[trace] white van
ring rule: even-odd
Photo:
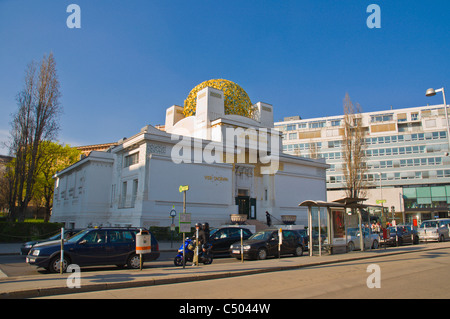
[[[418,229],[418,233],[420,241],[437,241],[442,242],[447,240],[450,238],[449,234],[450,222],[450,218],[440,218],[442,219],[429,220],[423,221]]]

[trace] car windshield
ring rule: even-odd
[[[269,239],[273,232],[271,231],[261,231],[263,232],[258,232],[249,237],[249,240],[265,240]]]
[[[210,233],[210,237],[212,238],[214,234],[218,231],[218,228],[211,230]]]
[[[76,234],[72,237],[67,240],[67,242],[71,243],[75,243],[90,231],[91,230],[85,229],[87,230],[83,230]]]
[[[428,228],[432,227],[434,228],[438,227],[438,222],[436,221],[429,221],[431,220],[422,222],[420,228],[424,228],[426,227]]]
[[[48,238],[48,240],[59,240],[61,237],[61,232],[58,232],[58,233]]]

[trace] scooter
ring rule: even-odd
[[[213,257],[210,252],[210,244],[205,244],[202,250],[199,246],[199,251],[198,262],[207,265],[213,263]],[[185,253],[185,262],[192,262],[194,255],[195,245],[192,240],[188,237],[185,241],[184,245]],[[178,253],[174,259],[175,266],[183,266],[183,243],[178,250]]]

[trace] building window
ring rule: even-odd
[[[309,127],[312,129],[316,128],[320,128],[325,127],[326,122],[324,121],[319,121],[315,122],[311,122],[309,123]]]
[[[341,124],[341,120],[332,120],[331,122],[331,126],[340,126]]]
[[[127,182],[123,182],[122,185],[122,191],[120,200],[119,204],[119,208],[124,208],[126,206],[127,192]]]
[[[131,207],[134,207],[135,206],[136,196],[137,198],[138,184],[138,179],[134,179],[136,180],[133,180],[133,186],[131,202]]]
[[[286,130],[288,131],[292,131],[297,129],[297,124],[290,124],[286,126]]]
[[[371,116],[371,121],[372,123],[381,122],[392,121],[393,119],[393,115],[391,114],[387,114],[383,115],[377,115]]]
[[[125,155],[124,163],[124,167],[128,167],[132,165],[137,164],[139,160],[139,152],[133,154],[126,156]]]

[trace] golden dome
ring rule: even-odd
[[[254,111],[251,101],[246,92],[237,84],[231,81],[223,79],[213,79],[201,83],[192,89],[188,96],[184,102],[183,114],[187,117],[188,116],[195,115],[197,93],[205,87],[210,87],[224,91],[224,102],[225,114],[234,114],[252,118]]]

